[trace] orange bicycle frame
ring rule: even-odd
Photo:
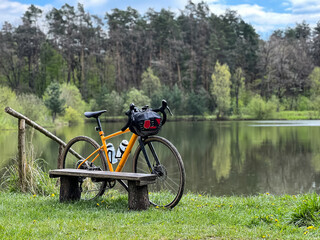
[[[114,137],[130,132],[129,128],[124,131],[119,131],[114,133],[107,136],[104,136],[104,132],[102,131],[99,132],[100,138],[101,136],[102,145],[101,147],[97,149],[84,160],[78,167],[79,169],[83,163],[87,161],[93,156],[97,154],[93,159],[91,162],[93,162],[97,159],[100,154],[99,153],[100,150],[103,150],[105,154],[107,161],[109,171],[114,171],[112,164],[107,153],[107,147],[106,140],[108,140]],[[120,161],[119,162],[115,171],[117,172],[121,172],[135,143],[138,137],[139,136],[133,133],[130,139],[127,147]]]

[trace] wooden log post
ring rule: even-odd
[[[76,201],[80,200],[81,196],[81,193],[79,185],[79,180],[78,182],[79,177],[66,177],[62,176],[60,179],[60,202]]]
[[[63,167],[63,162],[62,155],[64,150],[64,146],[61,144],[60,143],[58,156],[57,167],[58,169],[62,169]]]
[[[23,119],[19,119],[18,124],[18,159],[19,177],[19,181],[21,189],[22,192],[26,192],[26,155],[25,136],[25,120]]]
[[[145,185],[138,186],[136,181],[128,181],[128,199],[129,209],[132,210],[146,210],[149,208],[150,204],[148,194],[148,187],[149,186]]]

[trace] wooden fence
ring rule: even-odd
[[[59,168],[63,168],[62,155],[62,153],[66,145],[66,143],[52,133],[47,130],[35,122],[31,120],[22,114],[9,107],[6,107],[4,111],[14,117],[18,118],[18,153],[19,175],[19,180],[23,191],[25,190],[26,168],[26,147],[25,134],[26,124],[27,124],[32,127],[59,144],[59,153],[57,159],[57,167]],[[81,157],[78,153],[70,149],[70,152],[76,156],[80,159]]]

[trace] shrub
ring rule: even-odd
[[[277,112],[281,111],[281,105],[279,99],[274,95],[273,94],[270,100],[269,99],[269,104],[273,104],[276,109]]]
[[[82,98],[81,94],[79,90],[75,85],[69,84],[63,84],[61,88],[61,99],[63,99],[65,103],[65,107],[71,107],[78,112],[82,114],[82,113],[86,111],[87,105],[82,99]]]
[[[275,103],[271,101],[266,102],[258,95],[256,95],[256,96],[252,98],[248,106],[247,105],[247,110],[248,114],[252,116],[253,118],[261,120],[264,119],[268,119],[272,118],[275,112],[277,107]]]
[[[151,101],[149,97],[145,95],[143,91],[142,90],[138,90],[134,88],[133,88],[127,93],[126,98],[126,100],[124,104],[123,105],[123,109],[125,113],[129,108],[130,104],[132,103],[136,104],[134,105],[140,107],[147,105],[150,105]]]
[[[308,100],[310,99],[304,96],[300,96],[298,99],[297,110],[299,111],[303,111],[310,110],[312,108],[312,104],[310,100]]]
[[[107,113],[108,116],[119,116],[124,115],[123,108],[124,101],[122,97],[121,97],[119,93],[113,90],[109,95],[108,93],[105,97],[105,100],[106,108],[108,112]]]
[[[187,114],[196,115],[203,115],[208,109],[207,107],[209,99],[209,95],[208,92],[204,91],[206,90],[202,88],[196,92],[192,92],[188,94],[186,104],[186,112]]]
[[[65,109],[65,111],[64,120],[68,122],[70,126],[71,125],[78,124],[80,123],[84,123],[82,122],[84,121],[82,115],[70,106]]]
[[[169,106],[173,113],[174,114],[186,114],[184,110],[183,103],[184,105],[184,99],[182,90],[176,85],[175,84],[173,88],[169,88],[168,86],[164,85],[159,90],[152,95],[151,100],[151,106],[155,107],[159,107],[161,104],[162,99],[165,99],[168,103]]]
[[[33,94],[22,94],[17,96],[17,101],[19,102],[19,106],[16,110],[20,112],[32,120],[37,122],[41,124],[47,124],[48,122],[48,117],[50,114],[44,103],[42,99]]]
[[[313,97],[312,102],[312,109],[317,112],[318,117],[320,114],[320,96],[316,96],[318,97]]]

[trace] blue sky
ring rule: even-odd
[[[320,19],[320,0],[242,0],[204,0],[209,6],[211,11],[218,15],[223,14],[226,9],[236,10],[242,18],[253,26],[262,38],[267,38],[275,29],[290,27],[305,20],[313,28]],[[178,14],[188,2],[188,0],[99,0],[25,0],[0,0],[0,24],[7,21],[13,24],[19,24],[20,18],[31,3],[48,12],[52,7],[59,8],[66,3],[76,6],[78,1],[84,4],[85,10],[103,17],[106,12],[110,12],[113,8],[125,9],[129,6],[136,9],[142,14],[150,7],[157,11],[163,8],[172,10]],[[194,4],[200,2],[199,0],[193,0]]]

